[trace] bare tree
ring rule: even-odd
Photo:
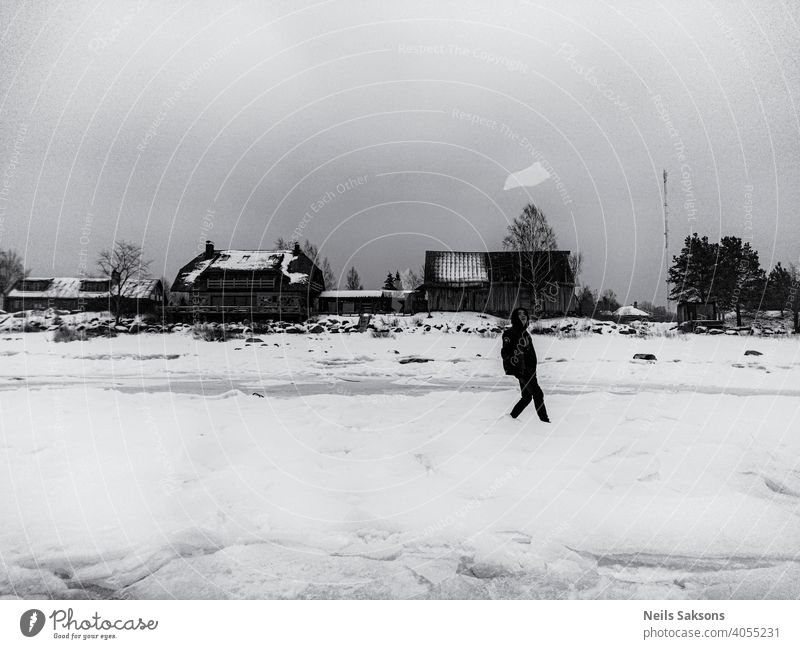
[[[557,241],[554,231],[548,223],[545,215],[534,203],[530,203],[525,206],[521,215],[515,219],[507,228],[507,233],[503,240],[503,246],[505,250],[526,251],[552,251],[557,249]]]
[[[519,252],[522,274],[521,279],[530,289],[534,310],[538,312],[545,297],[546,283],[552,271],[552,265],[554,261],[548,253],[557,250],[557,241],[556,236],[544,213],[532,203],[528,203],[521,213],[507,228],[507,233],[503,240],[504,249]]]
[[[160,281],[161,281],[163,289],[163,303],[166,307],[169,303],[171,295],[171,283],[166,276],[162,276]]]
[[[615,293],[612,289],[606,289],[603,293],[597,305],[600,310],[613,312],[620,308],[619,302]]]
[[[337,280],[327,257],[320,257],[319,248],[308,240],[306,240],[303,246],[304,253],[319,267],[323,274],[324,282],[326,287],[333,287],[337,286]]]
[[[152,262],[143,260],[143,252],[141,246],[125,241],[119,241],[110,249],[105,249],[99,253],[97,264],[102,273],[110,278],[110,293],[114,306],[115,324],[119,324],[121,313],[122,299],[127,286],[133,281],[149,277],[149,267]]]
[[[576,286],[578,283],[578,278],[582,270],[583,256],[581,252],[577,252],[569,255],[569,264]]]
[[[282,237],[278,237],[274,243],[274,248],[277,250],[288,250],[293,248],[293,243],[289,241]]]
[[[359,275],[357,271],[354,266],[348,271],[346,282],[346,289],[351,290],[363,290],[363,285],[361,284]]]
[[[25,269],[22,260],[16,251],[10,250],[0,250],[0,297],[2,297],[11,290],[15,283],[29,274],[29,270]]]
[[[422,282],[417,274],[409,268],[400,273],[401,277],[401,285],[403,290],[415,290]]]

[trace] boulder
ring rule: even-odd
[[[638,353],[634,354],[633,358],[637,360],[653,361],[657,360],[655,355],[650,353]]]
[[[309,329],[308,330],[309,333],[317,334],[322,333],[324,333],[326,330],[324,326],[320,324],[315,324]]]
[[[763,353],[756,350],[749,349],[744,352],[745,357],[746,356],[759,356],[763,355]]]
[[[247,343],[261,343],[264,341],[260,338],[256,337],[249,337],[245,339],[246,344]]]

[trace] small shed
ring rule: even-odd
[[[712,321],[721,323],[718,314],[716,302],[710,301],[703,302],[699,300],[686,300],[678,303],[677,308],[677,320],[679,325],[685,322],[702,321]]]
[[[366,313],[391,313],[414,314],[414,290],[389,290],[385,289],[373,290],[365,290],[326,290],[319,294],[319,312],[341,315],[352,315]]]

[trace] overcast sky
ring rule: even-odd
[[[98,2],[2,2],[0,14],[0,248],[17,248],[34,275],[75,275],[116,237],[141,242],[156,274],[171,278],[208,237],[220,248],[269,248],[278,236],[316,241],[341,275],[354,263],[366,288],[379,287],[388,269],[419,268],[426,249],[498,250],[506,225],[530,199],[546,212],[562,248],[584,253],[582,281],[597,289],[613,288],[624,301],[665,300],[662,169],[668,170],[670,250],[675,255],[685,234],[737,235],[753,242],[765,267],[800,256],[800,49],[798,4],[781,2],[507,1],[201,2]],[[531,186],[504,188],[509,175],[538,162],[550,177],[532,171]]]

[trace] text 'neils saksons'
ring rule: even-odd
[[[725,612],[704,612],[692,610],[686,611],[678,611],[674,613],[668,610],[664,609],[659,611],[644,611],[644,621],[686,620],[693,621],[712,620],[721,621],[725,620]]]

